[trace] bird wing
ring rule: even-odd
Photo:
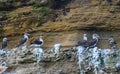
[[[81,40],[83,41],[79,41],[77,44],[77,46],[83,45],[84,47],[84,43],[85,45],[87,41],[85,40]]]
[[[18,47],[23,44],[27,41],[27,38],[23,38],[19,43],[17,46]]]
[[[6,41],[2,43],[2,48],[1,49],[5,48],[6,46],[7,48],[7,41]]]
[[[42,44],[42,41],[39,41],[35,40],[35,41],[30,44]]]
[[[91,39],[93,40],[89,40],[89,41],[85,43],[85,47],[90,47],[96,44],[97,42],[97,40],[95,39]]]

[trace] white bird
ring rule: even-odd
[[[55,44],[54,46],[54,50],[56,58],[58,58],[60,53],[61,44],[57,43],[59,44]]]
[[[35,41],[31,43],[30,47],[33,46],[38,46],[39,47],[43,45],[44,41],[43,40],[43,36],[40,36],[39,40],[40,41],[36,40]]]
[[[28,41],[29,37],[27,37],[31,34],[25,33],[24,36],[24,38],[20,41],[16,47],[22,46],[20,45],[26,46],[26,44]]]
[[[5,51],[6,51],[7,47],[7,38],[5,37],[4,36],[3,40],[1,49]]]

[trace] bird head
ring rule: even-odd
[[[92,35],[93,39],[99,39],[99,35],[98,34],[94,34]]]
[[[8,40],[5,36],[3,39],[3,41],[7,41]]]
[[[25,33],[24,36],[30,36],[30,34],[29,33]]]

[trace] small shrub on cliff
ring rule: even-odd
[[[38,26],[39,26],[43,23],[46,22],[46,18],[47,20],[50,12],[49,8],[48,4],[49,6],[48,0],[45,0],[48,2],[44,2],[41,0],[34,0],[33,9],[32,11],[34,11],[32,12],[38,14],[38,18],[37,16],[38,20],[38,24],[39,22]]]
[[[7,19],[8,18],[6,14],[2,13],[0,13],[0,21],[3,21]]]
[[[49,11],[47,7],[40,7],[38,8],[34,8],[33,11],[34,12],[40,15],[41,16],[45,16],[49,14]]]

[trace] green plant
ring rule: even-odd
[[[48,20],[47,17],[49,17],[50,9],[51,1],[53,0],[49,0],[47,1],[49,2],[45,3],[40,2],[43,0],[34,0],[34,3],[32,7],[33,7],[33,11],[32,9],[33,13],[37,14],[38,21],[38,25],[36,26],[40,26],[40,25]]]
[[[41,16],[45,16],[49,14],[49,11],[47,7],[41,7],[33,9],[33,13],[34,12],[40,15]]]

